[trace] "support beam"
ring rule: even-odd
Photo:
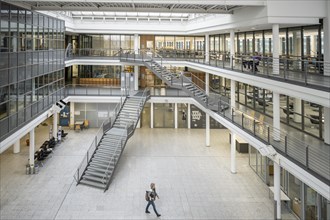
[[[134,50],[135,54],[139,54],[139,35],[138,34],[134,34]]]
[[[33,165],[34,167],[34,161],[35,145],[35,128],[33,128],[30,132],[30,136],[29,151],[29,162],[30,166]]]
[[[209,147],[210,145],[210,118],[209,114],[206,113],[206,146]]]
[[[175,105],[174,111],[175,117],[175,124],[174,122],[175,126],[175,129],[179,128],[178,127],[178,106],[176,102]]]
[[[273,125],[274,131],[273,129],[274,134],[273,135],[273,139],[277,141],[280,141],[280,94],[275,92],[273,92]]]
[[[325,143],[330,145],[330,108],[326,107],[324,107],[324,141]]]
[[[236,135],[232,130],[231,132],[231,173],[235,174],[236,172]]]
[[[58,123],[58,114],[59,113],[55,112],[53,114],[53,129],[52,134],[53,132],[53,137],[56,139],[57,138],[58,126],[57,127]]]
[[[188,118],[187,116],[188,124],[188,129],[192,128],[191,127],[191,105],[192,104],[188,103],[188,114],[187,112]]]
[[[134,66],[134,89],[136,92],[139,88],[139,78],[138,80],[139,74],[139,66]]]
[[[330,11],[329,13],[330,7],[330,1],[326,1],[327,6],[326,11],[328,12],[328,16],[323,19],[323,31],[324,35],[323,39],[324,43],[323,47],[324,48],[324,61],[329,63],[325,64],[324,65],[324,75],[329,76],[330,76],[330,50],[325,48],[328,48],[330,48]]]
[[[279,56],[280,48],[279,41],[280,43],[279,34],[279,25],[277,24],[273,24],[272,28],[273,46],[273,74],[279,74]]]
[[[206,34],[205,37],[205,63],[209,63],[209,34]]]
[[[231,88],[230,92],[231,90],[230,99],[231,109],[232,109],[234,108],[235,110],[235,100],[236,102],[235,98],[236,99],[235,93],[236,81],[232,79],[231,80]],[[232,111],[231,112],[232,114]]]
[[[281,197],[280,180],[280,167],[278,163],[274,161],[274,199],[277,203],[276,208],[276,215],[277,219],[281,219]]]
[[[210,91],[209,86],[209,76],[210,74],[209,73],[205,73],[205,91],[207,96],[209,96],[209,89]]]
[[[76,117],[74,115],[75,111],[75,107],[74,102],[70,102],[70,123],[69,121],[70,125],[68,126],[73,127],[74,125],[74,121],[75,121],[74,117]]]
[[[232,69],[235,65],[235,61],[234,59],[235,53],[235,33],[233,29],[231,30],[230,31],[230,66]]]
[[[294,108],[293,108],[295,112],[295,113],[299,113],[298,114],[294,114],[294,121],[298,123],[301,123],[302,122],[302,118],[301,116],[302,110],[301,99],[299,98],[294,98]]]
[[[154,117],[154,104],[155,103],[151,102],[150,113],[150,128],[153,128],[154,121],[153,123]]]
[[[13,152],[14,154],[19,153],[20,153],[20,139],[19,139],[14,143],[13,148]]]

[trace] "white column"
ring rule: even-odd
[[[205,63],[209,63],[209,34],[206,34],[205,37]]]
[[[53,114],[53,136],[56,140],[57,136],[58,128],[57,124],[58,120],[58,114],[59,113],[55,112]]]
[[[277,141],[281,140],[280,139],[280,94],[275,92],[273,92],[273,126],[274,130],[273,139]]]
[[[294,115],[294,121],[298,123],[301,123],[302,121],[301,113],[302,113],[301,103],[301,99],[297,98],[294,98],[294,112],[298,113],[301,115],[295,114]]]
[[[324,46],[323,44],[324,52],[324,61],[328,63],[326,63],[324,65],[324,75],[330,76],[330,50],[327,48],[330,48],[330,10],[330,1],[327,1],[327,17],[323,19],[323,29],[324,35],[323,40]]]
[[[139,66],[134,66],[134,90],[138,90],[139,88],[139,79],[138,81],[139,73]]]
[[[205,73],[205,89],[206,95],[209,95],[209,73]]]
[[[234,108],[235,110],[235,93],[236,81],[231,79],[231,89],[230,100],[231,108]],[[231,112],[232,114],[232,111]]]
[[[15,154],[20,152],[20,139],[19,139],[14,143],[13,148],[13,153]]]
[[[139,53],[138,48],[139,50],[139,38],[138,34],[134,34],[134,50],[135,54],[138,54]]]
[[[330,144],[330,108],[326,107],[324,107],[324,141],[326,144]]]
[[[236,135],[232,130],[231,132],[231,173],[235,174],[236,172]]]
[[[175,103],[175,107],[174,112],[175,110],[174,114],[175,112],[175,124],[174,122],[175,126],[175,129],[179,128],[178,127],[178,108],[177,103]]]
[[[209,147],[210,145],[210,118],[209,114],[206,113],[206,146]]]
[[[188,125],[188,129],[192,128],[191,127],[191,106],[189,102],[188,105],[188,111],[187,115]]]
[[[274,161],[274,200],[277,201],[276,214],[277,212],[277,219],[281,219],[281,198],[280,179],[280,168],[279,164]]]
[[[235,67],[235,60],[233,59],[235,55],[235,33],[233,29],[231,30],[230,31],[230,66],[232,69],[234,65]]]
[[[150,118],[151,116],[150,121],[150,128],[153,128],[154,121],[153,123],[154,115],[154,104],[155,103],[151,102],[150,113]]]
[[[273,24],[272,28],[273,46],[273,74],[279,74],[279,57],[280,47],[279,42],[280,44],[279,33],[279,25],[277,24]]]
[[[75,115],[74,117],[75,110],[75,107],[74,102],[70,102],[70,123],[69,121],[70,126],[74,126],[74,122],[75,118],[74,120]]]
[[[29,163],[30,165],[34,165],[34,161],[35,145],[35,128],[33,128],[30,132],[30,136],[29,151]]]

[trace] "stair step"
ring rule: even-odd
[[[105,185],[104,185],[100,183],[84,179],[82,179],[79,183],[86,185],[93,186],[98,188],[105,189]]]
[[[111,128],[110,130],[106,132],[106,134],[111,135],[121,136],[126,133],[126,130],[125,129]]]
[[[103,173],[105,172],[110,173],[111,169],[110,167],[109,170],[99,168],[91,166],[88,166],[87,169],[88,170],[92,172],[93,172],[93,170]]]
[[[103,180],[105,184],[107,182],[107,178],[100,177],[96,176],[92,176],[92,175],[87,174],[83,176],[83,179],[87,179],[88,180],[97,182],[102,183]]]
[[[100,177],[102,177],[103,179],[104,173],[94,171],[90,171],[86,170],[85,173],[85,174],[92,175]]]
[[[104,164],[94,163],[91,162],[89,165],[89,167],[93,167],[103,169],[104,167],[105,171],[108,167],[108,164]]]

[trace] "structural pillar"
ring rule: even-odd
[[[280,180],[280,167],[278,163],[274,161],[274,200],[277,202],[276,207],[276,213],[277,219],[281,219],[281,197]]]
[[[236,172],[236,135],[232,130],[231,132],[231,173],[235,174]]]
[[[175,129],[179,128],[178,127],[178,106],[176,102],[175,105],[174,112],[175,110],[174,114],[175,112],[175,124],[174,122],[175,126]]]
[[[72,126],[73,128],[74,124],[74,119],[75,121],[74,116],[75,115],[74,112],[75,114],[74,102],[70,102],[70,119],[69,126],[71,127]]]
[[[191,106],[189,102],[188,105],[188,111],[187,115],[188,125],[188,129],[192,128],[191,127]]]
[[[298,113],[298,114],[294,114],[294,121],[298,123],[301,123],[302,121],[302,115],[301,117],[302,110],[301,99],[297,98],[294,98],[294,108],[293,108],[296,113]],[[299,113],[301,115],[298,115]]]
[[[209,63],[209,34],[206,34],[205,37],[205,63]]]
[[[233,29],[231,30],[230,31],[230,66],[232,69],[235,65],[235,61],[234,59],[235,53],[235,33]]]
[[[324,35],[323,39],[324,47],[323,45],[324,51],[324,61],[329,63],[325,64],[324,65],[324,75],[329,76],[330,76],[330,50],[327,48],[330,48],[330,10],[330,1],[326,1],[327,7],[326,11],[328,12],[327,17],[326,16],[323,20],[323,29]]]
[[[330,108],[328,107],[324,107],[324,141],[325,143],[330,145]]]
[[[56,140],[57,137],[58,129],[57,122],[58,124],[58,114],[59,113],[55,112],[53,114],[53,129],[52,133],[53,131],[53,136]]]
[[[236,81],[232,79],[231,80],[231,90],[230,99],[231,109],[235,109],[235,100],[236,98],[235,93]],[[232,110],[231,113],[233,112]]]
[[[138,80],[139,74],[139,66],[134,66],[134,89],[136,92],[139,88],[139,78]]]
[[[19,139],[14,143],[13,148],[13,153],[15,154],[20,152],[20,139]]]
[[[210,117],[208,113],[206,113],[206,146],[209,147],[210,145]]]
[[[273,24],[272,28],[273,46],[273,74],[278,74],[280,73],[279,68],[279,57],[280,47],[279,42],[280,44],[279,31],[279,25],[277,24]]]
[[[273,129],[274,134],[273,135],[273,139],[276,141],[280,141],[280,94],[276,92],[273,92]]]
[[[29,151],[29,162],[30,166],[33,165],[34,167],[34,161],[35,145],[35,128],[33,128],[30,132],[30,136]]]
[[[209,73],[205,73],[205,91],[207,96],[209,96]]]
[[[135,54],[138,54],[139,52],[139,38],[138,34],[134,34],[134,50]]]
[[[150,118],[151,116],[150,121],[150,128],[154,128],[153,127],[154,121],[153,123],[154,115],[153,117],[154,111],[154,104],[155,103],[151,102],[150,113]]]

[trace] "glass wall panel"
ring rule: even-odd
[[[305,186],[305,207],[305,215],[306,219],[314,220],[318,219],[318,213],[317,208],[318,210],[317,196],[318,198],[317,192],[313,190],[313,189],[306,185]]]
[[[204,42],[205,38],[203,37],[195,37],[195,51],[202,51],[206,50],[204,48]]]
[[[290,65],[290,69],[294,70],[298,70],[298,71],[302,70],[302,64],[299,60],[301,59],[302,51],[302,46],[301,29],[289,29],[288,32],[288,54],[293,63]]]
[[[282,28],[279,33],[280,43],[280,56],[282,57],[286,57],[287,53],[287,42],[286,38],[287,39],[286,35],[287,33],[286,29],[283,30]]]
[[[214,45],[214,51],[219,52],[220,46],[220,39],[219,41],[220,36],[218,35],[215,36]]]
[[[174,45],[175,37],[173,36],[165,36],[165,48],[168,49],[174,49]]]
[[[302,204],[301,197],[302,199],[301,192],[302,182],[291,174],[289,174],[288,193],[288,195],[292,202],[291,203],[291,209],[299,218],[303,217],[301,216],[302,212]]]
[[[182,36],[176,36],[175,39],[175,49],[178,50],[184,50],[185,46],[184,45],[185,38]]]
[[[265,43],[264,41],[265,47],[264,45],[265,54],[263,55],[268,56],[272,56],[272,46],[273,48],[272,41],[272,31],[265,31],[264,34],[264,39]]]
[[[154,106],[154,127],[157,128],[174,128],[174,104],[172,103],[155,103]]]
[[[238,39],[238,43],[234,45],[237,45],[237,53],[241,55],[245,55],[246,54],[245,47],[246,49],[245,45],[246,47],[245,42],[246,44],[245,39],[245,33],[239,33],[236,35]]]
[[[157,50],[165,48],[165,36],[155,36],[155,41],[156,49],[159,49]]]
[[[210,36],[209,39],[209,51],[212,52],[214,51],[214,36]]]
[[[195,45],[194,41],[194,37],[185,37],[185,49],[188,50],[193,50],[195,49],[194,45]]]
[[[246,50],[245,54],[248,55],[253,55],[254,51],[254,36],[253,32],[249,32],[247,33],[246,34],[246,47],[245,45]]]
[[[263,55],[263,45],[264,41],[263,37],[263,33],[262,31],[258,31],[254,33],[255,40],[255,44],[254,51],[261,55],[262,53]]]

